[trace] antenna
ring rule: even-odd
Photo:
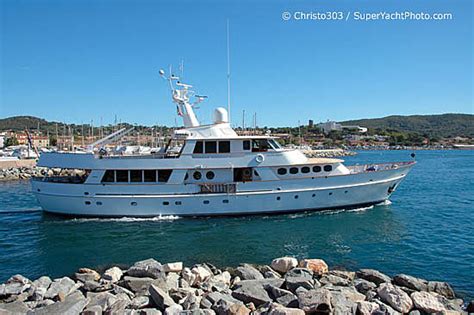
[[[231,81],[230,74],[230,44],[229,25],[229,19],[227,19],[227,95],[227,105],[228,119],[230,124],[231,118],[230,120],[231,114],[230,108],[231,106],[231,96],[230,79]]]

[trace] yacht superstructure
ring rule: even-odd
[[[201,126],[193,110],[194,105],[204,100],[205,96],[195,95],[190,85],[179,82],[177,77],[169,76],[168,80],[178,113],[183,119],[184,129],[176,130],[168,144],[159,151],[143,155],[110,155],[104,150],[91,150],[87,154],[53,152],[41,154],[38,165],[42,167],[84,170],[84,176],[55,176],[32,179],[32,187],[44,211],[75,216],[98,216],[117,217],[126,216],[149,217],[164,215],[193,216],[236,215],[275,213],[358,207],[376,204],[387,200],[416,162],[407,162],[345,166],[342,159],[318,158],[307,158],[300,150],[282,148],[272,135],[258,136],[240,136],[231,128],[226,109],[217,107],[214,114],[214,124]],[[197,100],[193,103],[189,100],[193,97]]]

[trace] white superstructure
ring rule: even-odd
[[[240,136],[231,128],[226,108],[219,108],[215,111],[214,124],[201,126],[193,110],[194,105],[204,100],[205,96],[194,95],[190,85],[181,83],[172,75],[169,79],[173,101],[177,104],[178,114],[183,117],[184,128],[176,131],[167,146],[156,153],[133,155],[108,155],[102,150],[93,150],[89,153],[43,153],[37,165],[51,168],[78,169],[84,170],[85,175],[77,176],[37,178],[32,181],[33,189],[44,211],[75,216],[150,216],[169,215],[188,216],[239,215],[263,213],[283,213],[300,211],[360,207],[379,203],[387,200],[415,163],[408,162],[351,166],[345,167],[340,159],[308,158],[298,149],[283,149],[273,136]],[[190,103],[190,97],[196,97],[196,102]]]

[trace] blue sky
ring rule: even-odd
[[[198,93],[210,96],[197,113],[202,122],[209,122],[213,108],[227,105],[226,61],[226,20],[230,19],[232,84],[232,123],[241,124],[243,108],[247,113],[247,122],[256,111],[259,125],[277,126],[292,125],[312,119],[319,121],[378,117],[395,114],[430,114],[452,112],[473,113],[473,7],[471,1],[438,1],[434,0],[394,1],[209,1],[41,0],[1,0],[1,80],[0,117],[32,115],[65,122],[113,122],[115,114],[121,120],[133,123],[174,125],[176,115],[165,82],[158,77],[158,70],[172,64],[177,68],[182,59],[185,64],[185,81],[195,85]],[[355,13],[408,11],[432,13],[452,13],[453,20],[437,21],[346,21],[284,21],[281,13],[285,12],[318,12],[335,11]]]

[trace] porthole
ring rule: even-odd
[[[324,167],[324,171],[327,172],[333,171],[332,170],[332,165],[325,165]]]
[[[321,172],[321,166],[313,166],[313,172],[317,173],[320,172]]]
[[[175,201],[175,205],[180,205],[183,203],[180,201]]]
[[[304,167],[302,167],[301,170],[302,173],[309,173],[310,172],[310,168],[306,166]]]
[[[132,207],[133,206],[137,206],[137,202],[131,202]]]
[[[295,194],[294,199],[298,199],[299,197],[300,196],[296,195]]]
[[[168,201],[164,201],[163,204],[164,205],[166,206],[170,204],[169,203]]]
[[[221,201],[224,203],[227,204],[229,203],[229,200],[227,199],[225,199]]]
[[[89,195],[89,192],[84,192],[84,195]]]
[[[90,205],[92,203],[89,201],[85,201],[86,206],[87,205]]]
[[[287,174],[287,169],[285,168],[279,168],[278,171],[277,171],[279,175],[283,175]]]
[[[38,189],[36,190],[39,192],[42,190]]]
[[[97,200],[96,205],[102,205],[102,202],[98,201]]]
[[[330,192],[329,195],[332,195],[334,193]]]
[[[345,192],[344,190],[344,193],[348,193],[347,189]]]
[[[209,200],[205,200],[204,199],[203,204],[209,204]]]
[[[280,200],[282,198],[279,196],[275,199]]]
[[[312,194],[313,199],[316,195],[317,194]]]
[[[208,171],[206,174],[206,178],[209,180],[210,180],[214,179],[215,175],[216,174],[212,171]]]
[[[197,171],[196,170],[193,174],[193,178],[196,180],[200,180],[202,176],[201,172]]]
[[[298,172],[298,168],[296,167],[291,167],[289,171],[291,174],[297,174]]]

